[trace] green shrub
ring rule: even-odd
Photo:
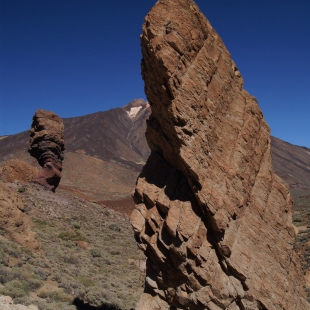
[[[42,229],[46,227],[47,225],[48,227],[48,222],[44,220],[38,219],[34,219],[34,223],[36,228],[38,229]]]
[[[31,264],[31,265],[43,268],[50,268],[50,264],[47,261],[39,259],[32,258],[29,260],[29,264]]]
[[[10,249],[9,253],[8,254],[13,257],[15,258],[19,258],[20,252],[15,249]]]
[[[47,280],[48,276],[52,273],[48,270],[45,270],[39,267],[38,267],[34,269],[34,273],[39,276],[42,280]]]
[[[106,209],[103,213],[104,215],[108,217],[109,215],[110,217],[110,212],[107,210]]]
[[[77,256],[73,254],[69,256],[64,258],[64,261],[67,263],[77,265],[79,262],[79,260]]]
[[[303,235],[300,235],[300,234],[296,236],[296,241],[301,243],[305,241],[306,239],[307,241],[307,236]]]
[[[65,241],[69,241],[67,240],[74,241],[84,241],[88,242],[88,240],[84,234],[81,231],[77,230],[72,230],[68,231],[62,232],[57,236],[61,239]]]
[[[43,282],[37,279],[36,279],[31,278],[26,280],[28,289],[31,291],[35,291],[40,288],[43,284]]]
[[[1,249],[0,250],[0,264],[4,264],[3,263],[5,260],[5,255]]]
[[[22,261],[25,262],[29,261],[31,258],[30,256],[26,255],[22,255],[21,258]]]
[[[120,226],[117,224],[110,224],[108,227],[109,229],[117,232],[120,232],[121,230]]]
[[[90,304],[93,304],[103,308],[103,309],[120,310],[119,305],[121,304],[121,300],[118,298],[113,296],[113,295],[114,294],[109,291],[102,288],[95,287],[88,290],[86,298],[87,300]]]
[[[75,229],[80,229],[81,227],[81,225],[77,222],[73,222],[72,225]]]
[[[57,272],[53,275],[52,280],[53,280],[57,282],[57,283],[61,283],[61,281],[63,276],[58,272]]]
[[[19,193],[24,193],[26,191],[26,187],[24,186],[19,187],[17,190]]]
[[[294,214],[293,217],[293,222],[302,222],[302,218],[301,215],[297,214]]]
[[[55,290],[51,291],[51,290],[44,287],[42,287],[37,293],[38,297],[46,299],[49,298],[55,301],[66,302],[70,302],[72,301],[72,297],[68,294],[65,293],[61,290]]]
[[[15,272],[17,271],[10,269],[12,268],[5,267],[0,265],[0,283],[3,284],[4,284],[13,280],[17,278],[18,277],[18,273]]]
[[[76,242],[75,242],[71,240],[66,240],[64,245],[68,248],[75,248],[76,246]]]
[[[50,298],[56,301],[65,302],[71,302],[73,298],[68,294],[65,293],[61,291],[51,291],[49,294],[49,298]]]
[[[28,286],[30,290],[34,290],[41,286],[42,282],[37,279],[35,275],[28,272],[23,271],[22,272],[20,268],[11,268],[5,267],[0,265],[0,283],[5,284],[14,280],[17,280],[27,284],[27,288]]]
[[[67,280],[68,282],[59,284],[59,288],[62,288],[65,293],[70,294],[79,298],[82,299],[85,297],[86,289],[83,284],[79,282],[74,280],[69,281]],[[93,282],[92,285],[94,285],[97,283]]]
[[[93,249],[89,250],[90,254],[94,257],[102,257],[102,254],[100,250],[98,249]]]
[[[48,300],[48,303],[44,301],[37,302],[33,302],[36,303],[40,310],[75,310],[77,309],[76,306],[72,305],[64,304],[60,302],[53,302],[50,300]]]
[[[78,279],[77,280],[85,287],[91,287],[96,285],[96,281],[92,278],[80,276],[76,278]]]
[[[11,297],[14,298],[26,296],[28,293],[28,287],[26,281],[12,280],[12,281],[5,283],[4,287],[0,288],[0,294],[6,295]]]

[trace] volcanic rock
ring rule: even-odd
[[[32,180],[38,173],[38,169],[23,161],[15,158],[11,159],[4,163],[4,164],[0,169],[0,179],[4,182],[12,182],[19,181],[28,182]]]
[[[35,233],[32,231],[33,223],[31,219],[28,215],[24,213],[24,205],[21,197],[7,186],[1,181],[0,182],[0,231],[4,231],[7,235],[11,239],[17,243],[30,249],[39,249],[39,244],[35,237]]]
[[[42,185],[46,188],[55,191],[61,179],[62,163],[64,156],[64,127],[62,119],[54,113],[49,111],[37,110],[34,115],[30,131],[30,145],[28,150],[31,156],[35,157],[42,168],[41,172],[31,181]]]
[[[293,250],[295,235],[292,223],[292,208],[291,197],[287,187],[273,172],[270,150],[270,131],[254,97],[250,96],[243,88],[243,78],[221,39],[192,0],[160,0],[145,18],[141,40],[143,58],[142,71],[146,93],[152,112],[147,124],[146,138],[152,152],[138,179],[133,196],[136,206],[131,217],[137,243],[147,256],[145,289],[136,309],[288,309],[310,309],[309,305],[303,297],[302,283],[303,279],[297,257]]]

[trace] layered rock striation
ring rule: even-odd
[[[287,186],[273,173],[270,149],[270,132],[255,99],[244,90],[242,77],[221,39],[192,0],[159,0],[145,19],[141,41],[143,57],[142,70],[146,93],[152,112],[147,124],[146,138],[152,152],[138,179],[133,196],[136,204],[131,220],[139,247],[145,252],[147,259],[145,290],[136,309],[252,309],[310,309],[303,296],[302,277],[297,258],[293,250],[295,235],[291,220],[291,198]]]
[[[61,179],[62,163],[64,156],[64,125],[61,118],[53,112],[41,110],[37,110],[34,115],[32,124],[29,132],[30,134],[30,145],[28,150],[31,156],[35,157],[42,168],[41,172],[31,181],[41,184],[46,188],[55,191]]]

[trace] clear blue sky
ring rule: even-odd
[[[34,111],[39,108],[54,111],[62,117],[78,116],[122,106],[136,98],[145,98],[140,71],[141,56],[139,38],[144,17],[151,7],[155,4],[156,0],[120,0],[116,1],[94,0],[0,0],[0,135],[13,134],[29,129]],[[196,2],[222,38],[238,67],[245,81],[244,88],[256,97],[274,136],[294,144],[310,147],[310,6],[310,0],[262,0],[258,1],[240,0],[197,0]]]

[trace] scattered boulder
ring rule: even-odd
[[[256,100],[243,89],[243,78],[221,39],[192,0],[162,0],[157,2],[145,19],[141,38],[142,52],[142,71],[146,93],[152,112],[147,124],[146,138],[152,152],[138,179],[133,196],[136,206],[130,218],[138,244],[147,256],[145,288],[136,309],[190,309],[194,310],[211,309],[310,309],[302,290],[303,278],[297,256],[293,251],[295,235],[292,223],[292,202],[288,187],[273,173],[270,149],[270,131]]]
[[[42,168],[41,172],[31,181],[37,183],[38,183],[50,190],[55,191],[61,179],[62,163],[64,156],[64,125],[61,118],[53,112],[41,110],[37,110],[34,115],[30,131],[30,145],[28,150],[31,156],[35,157]]]
[[[91,246],[88,242],[84,241],[76,241],[75,243],[77,244],[75,245],[84,250],[90,250],[91,248]]]

